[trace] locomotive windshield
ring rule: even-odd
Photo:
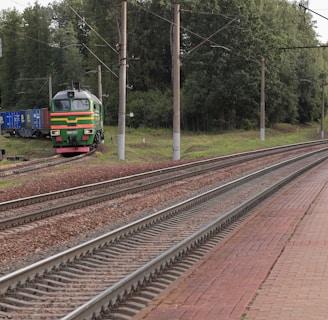
[[[89,110],[89,100],[87,99],[79,99],[77,100],[73,100],[72,103],[72,109],[78,111],[85,110]]]
[[[54,111],[82,111],[89,110],[90,108],[90,103],[88,99],[75,99],[71,101],[67,99],[57,99],[59,100],[54,100]]]
[[[54,100],[54,111],[66,111],[70,110],[70,101],[68,100]]]

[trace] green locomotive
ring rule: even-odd
[[[58,92],[53,98],[50,104],[50,133],[56,153],[62,154],[65,153],[81,153],[88,152],[98,146],[104,139],[104,112],[102,103],[95,95],[90,92],[88,88],[81,87],[79,84],[74,84],[71,89]]]

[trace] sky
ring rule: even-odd
[[[323,18],[318,15],[311,12],[313,16],[313,20],[317,21],[316,25],[317,25],[316,31],[318,35],[319,34],[318,38],[320,42],[327,43],[328,41],[328,1],[326,0],[309,0],[308,8],[326,18]]]
[[[316,32],[317,32],[319,41],[324,43],[328,42],[328,0],[308,0],[308,8],[317,13],[327,18],[327,19],[323,18],[313,13],[312,12],[313,18],[317,23],[317,27]],[[35,0],[0,0],[0,10],[5,9],[11,8],[11,9],[15,8],[20,11],[23,11],[27,7],[34,4]],[[54,1],[50,0],[36,0],[41,5],[47,6],[49,2],[50,3]],[[294,2],[294,0],[289,1]]]

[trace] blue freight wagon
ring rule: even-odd
[[[13,111],[15,112],[10,111],[9,112],[5,112],[5,131],[6,133],[10,133],[11,135],[15,135],[17,131],[20,127],[21,125],[20,121],[21,121],[20,115],[20,111]]]
[[[18,131],[19,136],[24,137],[31,137],[35,135],[42,127],[42,117],[41,110],[39,109],[30,109],[26,110],[20,111],[20,127]]]
[[[17,135],[22,137],[29,138],[34,136],[39,137],[46,137],[50,135],[50,116],[48,108],[43,108],[39,109],[30,109],[18,111],[10,111],[3,113],[4,124],[1,127],[2,134],[7,133],[11,135]]]

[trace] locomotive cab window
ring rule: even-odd
[[[73,100],[72,109],[78,111],[85,110],[89,110],[90,106],[89,100],[87,99],[75,99],[77,100]]]
[[[66,111],[70,110],[70,101],[68,100],[54,100],[54,111]]]

